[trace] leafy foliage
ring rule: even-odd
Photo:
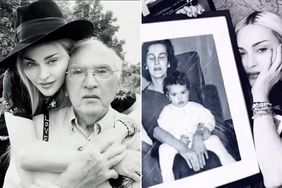
[[[89,1],[81,1],[77,0],[72,2],[64,0],[65,1],[59,1],[57,2],[62,9],[64,13],[65,18],[69,21],[80,19],[85,19],[89,20],[93,23],[94,27],[94,32],[93,36],[94,36],[101,40],[116,51],[117,54],[124,60],[123,46],[125,42],[124,40],[119,40],[115,35],[119,28],[120,27],[115,25],[117,18],[115,18],[112,11],[108,11],[105,13],[102,12],[103,8],[99,0]]]
[[[140,93],[140,62],[137,64],[132,64],[124,63],[122,75],[122,79],[123,87],[131,91],[136,93]]]
[[[16,43],[15,40],[15,32],[14,25],[16,17],[16,9],[19,5],[23,5],[29,3],[26,1],[21,3],[17,0],[1,0],[0,3],[0,59],[1,59],[7,55],[12,50]]]

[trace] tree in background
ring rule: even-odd
[[[77,19],[85,19],[89,20],[93,23],[94,27],[94,32],[93,36],[94,36],[101,40],[105,43],[110,47],[114,49],[123,60],[124,58],[123,46],[125,42],[124,40],[119,40],[115,35],[119,28],[119,26],[115,25],[117,18],[115,18],[112,11],[108,11],[105,13],[103,13],[103,7],[100,2],[100,0],[84,1],[77,0],[73,1],[63,0],[61,1],[57,1],[57,3],[62,9],[65,17],[67,21],[71,21]]]
[[[124,87],[133,92],[140,93],[139,89],[140,85],[140,62],[137,64],[130,64],[126,62],[123,64],[122,79],[123,87]]]

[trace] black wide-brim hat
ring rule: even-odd
[[[55,2],[43,0],[39,0],[28,5],[21,7],[17,8],[16,29],[16,37],[17,43],[13,50],[4,58],[0,62],[0,68],[10,68],[15,66],[16,59],[19,52],[31,46],[44,42],[62,39],[71,39],[76,41],[85,38],[89,36],[94,33],[94,28],[93,24],[89,21],[85,20],[78,20],[67,23],[63,16],[61,11]]]

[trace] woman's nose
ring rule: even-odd
[[[257,66],[258,65],[258,61],[257,61],[256,57],[255,57],[252,55],[248,55],[246,59],[246,60],[245,64],[247,68],[252,68]]]
[[[156,65],[160,64],[159,58],[156,58],[155,62],[155,66]]]
[[[50,75],[50,71],[47,69],[49,68],[43,67],[41,69],[40,67],[39,74],[39,79],[44,80],[46,80]]]

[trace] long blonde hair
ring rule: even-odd
[[[21,79],[21,80],[25,86],[27,88],[30,100],[31,108],[33,116],[39,105],[40,99],[42,96],[39,91],[32,83],[27,77],[24,72],[24,70],[22,61],[22,59],[23,61],[21,52],[17,57],[17,60],[16,64],[17,70]],[[53,42],[58,42],[67,52],[69,55],[74,43],[75,42],[70,39],[61,39]]]

